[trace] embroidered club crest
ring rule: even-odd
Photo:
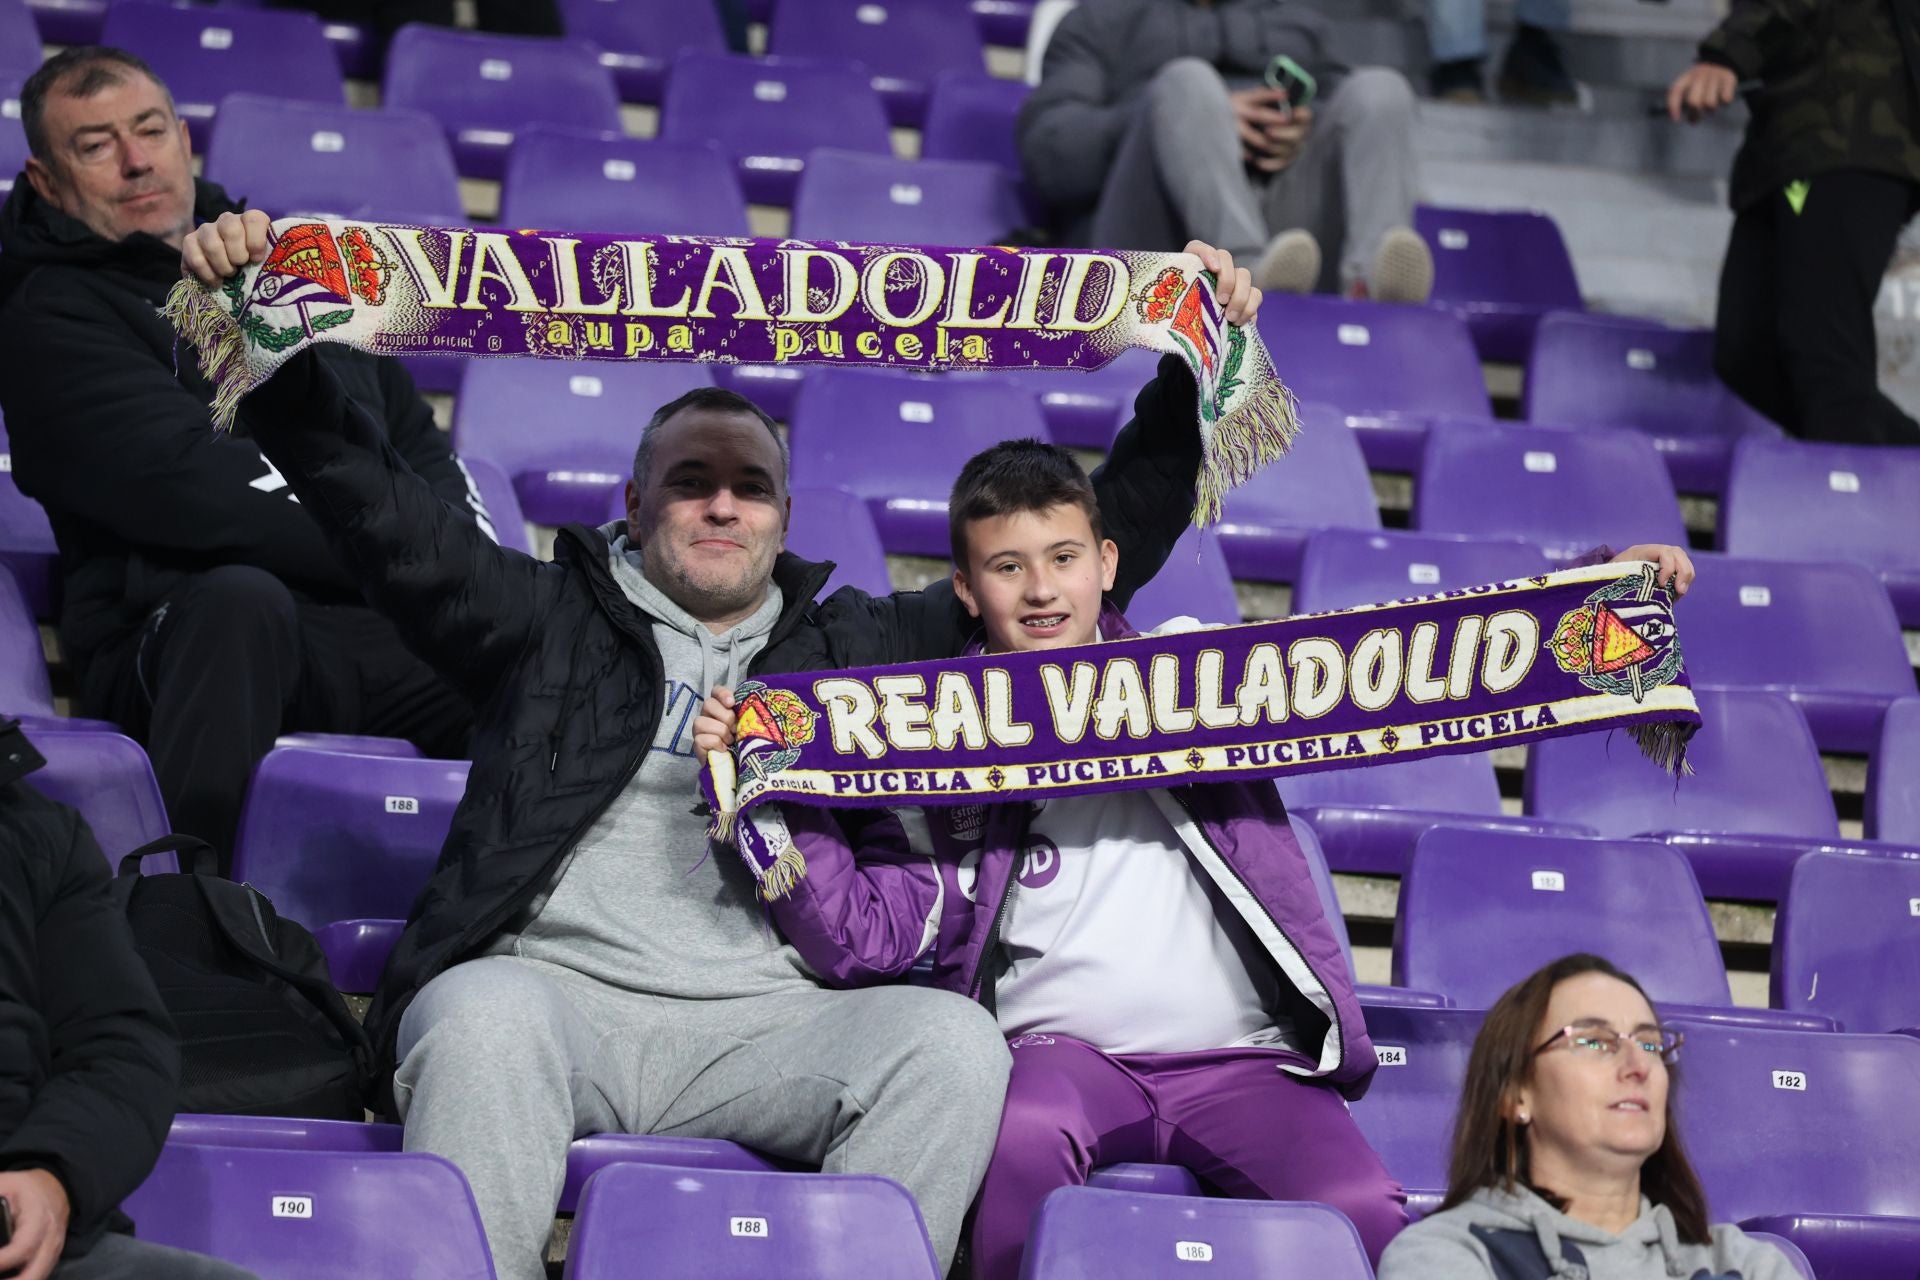
[[[393,263],[378,247],[365,228],[355,226],[347,229],[339,236],[339,246],[344,256],[349,288],[353,295],[372,306],[379,306],[384,302],[387,285],[393,269]]]
[[[1612,581],[1590,595],[1586,605],[1563,614],[1547,645],[1559,667],[1596,691],[1643,701],[1647,690],[1667,684],[1680,673],[1683,663],[1680,644],[1672,622],[1672,594],[1657,586],[1655,569],[1650,564],[1639,574]]]
[[[243,295],[240,276],[234,277],[224,286],[233,311],[249,343],[277,352],[352,319],[354,293],[339,246],[326,225],[318,222],[292,225],[280,233],[258,271],[251,292]]]
[[[807,707],[794,692],[770,688],[762,681],[747,681],[736,688],[736,757],[743,775],[758,782],[789,768],[801,757],[800,748],[813,740],[819,713]]]
[[[1186,282],[1184,274],[1178,268],[1168,267],[1146,285],[1134,298],[1142,320],[1149,324],[1160,324],[1172,317]]]

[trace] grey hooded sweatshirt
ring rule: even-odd
[[[728,999],[816,985],[798,955],[766,920],[751,875],[735,853],[709,847],[690,735],[701,704],[714,683],[738,684],[783,611],[782,593],[770,583],[768,598],[753,615],[719,636],[658,591],[643,575],[641,557],[616,525],[607,528],[611,569],[625,596],[648,617],[662,658],[668,701],[655,740],[634,777],[576,845],[544,895],[490,949],[554,963],[622,988],[670,997]]]
[[[1403,1231],[1385,1250],[1377,1273],[1380,1280],[1800,1280],[1798,1271],[1778,1249],[1763,1241],[1750,1239],[1737,1227],[1724,1224],[1712,1227],[1710,1245],[1680,1242],[1670,1210],[1642,1198],[1640,1218],[1617,1235],[1561,1214],[1536,1193],[1522,1187],[1512,1194],[1483,1188],[1460,1206],[1430,1216]]]

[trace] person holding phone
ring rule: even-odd
[[[1046,49],[1042,80],[1022,109],[1018,132],[1023,165],[1031,190],[1049,210],[1064,243],[1124,249],[1168,250],[1193,237],[1221,247],[1255,266],[1255,284],[1264,290],[1301,293],[1318,290],[1387,301],[1424,302],[1432,290],[1431,250],[1410,226],[1415,196],[1411,89],[1400,72],[1383,68],[1347,68],[1330,55],[1328,19],[1304,0],[1105,0],[1077,7],[1062,19]]]
[[[26,779],[45,762],[14,721],[0,722],[0,1276],[31,1280],[255,1280],[251,1273],[221,1261],[138,1240],[118,1204],[150,1174],[173,1116],[180,1063],[174,1032],[124,915],[110,893],[108,863],[80,814],[39,794]]]

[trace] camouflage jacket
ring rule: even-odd
[[[1744,209],[1787,183],[1837,169],[1866,169],[1920,183],[1920,0],[1734,0],[1728,18],[1700,45],[1699,59],[1731,68],[1744,81],[1759,81],[1759,87],[1747,95],[1752,119],[1732,173],[1730,199],[1735,210]]]

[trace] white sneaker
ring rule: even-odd
[[[1255,285],[1265,292],[1304,294],[1312,292],[1318,280],[1322,264],[1322,253],[1315,237],[1308,231],[1296,228],[1281,233],[1272,240],[1262,255],[1253,275]]]
[[[1374,257],[1368,279],[1367,296],[1376,302],[1424,304],[1431,295],[1434,279],[1434,262],[1429,246],[1415,231],[1406,227],[1396,227],[1385,233]]]

